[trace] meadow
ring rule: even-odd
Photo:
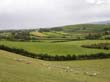
[[[0,50],[0,82],[37,82],[35,81],[40,82],[109,82],[110,80],[110,64],[110,59],[94,60],[75,61],[69,61],[57,62],[59,61],[53,62],[45,61],[34,59],[27,57],[21,56],[17,54],[15,54],[5,51]],[[93,74],[95,73],[97,74],[92,76],[91,74]],[[18,59],[20,60],[22,61],[18,61]],[[28,63],[29,62],[31,63]]]
[[[110,49],[105,49],[105,45],[107,48],[109,43],[110,45],[110,31],[109,27],[110,25],[102,25],[84,24],[80,24],[78,25],[72,25],[60,27],[51,28],[47,28],[30,30],[1,31],[0,34],[0,41],[1,49],[5,49],[4,50],[0,50],[0,82],[110,82],[110,61],[109,57]],[[57,60],[45,61],[46,60],[46,56],[48,56],[51,60],[51,57],[57,58]],[[88,46],[89,45],[95,45],[95,47],[83,47],[84,45]],[[60,61],[58,61],[58,57],[60,58]],[[76,60],[72,61],[74,58],[74,56]],[[7,47],[4,48],[3,45]],[[66,57],[68,61],[65,60]],[[20,54],[15,54],[15,53],[19,53]],[[41,58],[44,57],[44,60]],[[78,60],[78,57],[79,57],[80,60]],[[89,55],[91,58],[89,59]],[[70,59],[73,57],[71,61]],[[103,46],[101,45],[104,44]],[[6,50],[8,51],[3,51]],[[23,55],[25,56],[20,56]],[[88,57],[88,58],[84,58],[87,57]],[[84,60],[81,59],[83,58]],[[41,59],[43,60],[38,60]]]
[[[36,42],[25,42],[9,41],[0,41],[0,45],[5,45],[11,48],[15,48],[22,49],[26,50],[26,51],[38,54],[42,54],[57,55],[84,55],[82,54],[86,55],[100,53],[110,53],[110,50],[98,49],[93,49],[81,47],[83,45],[87,45],[101,43],[110,43],[110,40],[84,40],[80,41],[76,41],[62,42],[55,42],[55,43],[50,41]]]

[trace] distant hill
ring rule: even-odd
[[[108,21],[103,21],[93,22],[89,24],[110,24],[110,20],[106,20]]]
[[[70,32],[79,32],[77,33],[82,32],[80,33],[85,32],[83,33],[88,32],[99,32],[106,31],[110,30],[110,25],[108,24],[97,24],[99,23],[95,24],[96,23],[92,24],[85,24],[71,25],[65,26],[53,28],[50,29],[50,31],[57,31],[55,30],[59,28],[59,31]]]
[[[44,28],[40,29],[39,28],[40,32],[45,32],[54,31],[58,32],[56,31],[70,32],[79,32],[77,33],[82,32],[80,33],[85,32],[99,32],[100,31],[101,32],[106,30],[106,31],[110,30],[110,22],[108,19],[107,21],[103,21],[93,22],[81,24],[72,25],[68,25],[56,27],[50,28]]]
[[[11,31],[6,31],[8,32],[10,32],[13,37],[13,32],[14,32],[18,33],[18,37],[20,32],[22,36],[23,33],[23,37],[25,32],[25,37],[29,35],[30,35],[29,37],[29,39],[31,35],[31,39],[36,39],[34,40],[39,39],[50,39],[48,40],[52,39],[56,39],[54,40],[58,39],[62,40],[63,39],[88,39],[89,36],[90,38],[90,34],[92,38],[95,39],[110,39],[110,26],[109,21],[104,21],[106,22],[102,21],[104,22],[97,22],[89,24],[84,24],[70,25],[57,27],[49,28],[48,28],[32,29],[34,30],[30,29],[31,30],[25,30]],[[2,30],[1,33],[2,37],[4,37],[7,33],[4,34]],[[5,32],[7,32],[5,31],[3,31]],[[9,36],[9,33],[8,34]],[[24,40],[24,37],[23,38]],[[93,38],[94,37],[96,38]]]
[[[85,37],[90,38],[89,35],[93,35],[91,36],[92,38],[95,37],[94,39],[100,39],[98,38],[102,39],[106,39],[110,38],[110,24],[97,24],[99,23],[95,24],[96,23],[92,24],[84,24],[70,25],[58,27],[51,28],[47,28],[39,29],[39,33],[40,32],[48,36],[45,37],[54,38],[69,38],[80,39],[78,38],[83,39],[85,39]]]

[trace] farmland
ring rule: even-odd
[[[110,59],[96,60],[75,61],[71,61],[59,62],[51,62],[38,60],[22,56],[4,51],[0,50],[0,82],[37,82],[56,82],[109,82],[110,80],[110,68],[109,63],[110,65]],[[95,73],[98,75],[92,76],[86,73],[86,72],[91,73],[89,74]],[[22,61],[17,61],[17,59],[22,59]],[[31,63],[30,64],[26,63],[28,62],[31,61]],[[64,70],[67,69],[68,69],[68,71]],[[72,71],[69,71],[70,70]]]
[[[31,41],[46,40],[67,40],[65,41],[69,40],[67,41],[74,40],[94,40],[98,39],[105,40],[109,40],[110,38],[110,25],[107,25],[103,24],[105,25],[89,24],[80,24],[76,25],[71,25],[59,27],[49,28],[34,29],[30,30],[32,29],[28,30],[14,30],[0,31],[0,40],[4,40],[5,38],[5,40],[18,41]]]
[[[52,82],[109,82],[110,80],[110,65],[109,67],[110,61],[110,48],[110,31],[109,27],[110,25],[100,25],[84,24],[81,24],[77,25],[73,25],[60,27],[50,28],[37,29],[27,30],[18,30],[0,31],[0,49],[1,47],[0,54],[0,82]],[[49,61],[44,61],[47,60]]]
[[[74,55],[80,55],[85,54],[90,55],[88,54],[102,53],[102,52],[105,53],[109,53],[110,51],[110,50],[98,49],[94,49],[84,48],[80,46],[83,45],[84,45],[88,43],[89,44],[100,43],[104,42],[102,43],[106,42],[104,43],[109,42],[110,44],[110,40],[91,40],[93,41],[89,40],[85,40],[83,41],[76,41],[64,42],[60,42],[54,43],[46,41],[47,42],[21,42],[5,41],[0,41],[1,46],[2,45],[5,45],[12,48],[15,47],[13,48],[23,49],[30,52],[35,53],[45,54],[54,55],[69,55],[67,54]]]

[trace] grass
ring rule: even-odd
[[[77,24],[79,25],[74,25],[64,26],[63,30],[66,31],[71,31],[72,30],[74,32],[99,32],[103,31],[107,29],[108,30],[110,30],[109,27],[110,25],[106,25],[98,24]]]
[[[30,34],[41,37],[45,37],[46,35],[40,32],[31,32]]]
[[[80,55],[85,54],[83,55],[88,54],[86,55],[99,53],[103,52],[104,53],[110,53],[110,50],[98,49],[94,49],[84,48],[80,46],[83,45],[87,45],[91,44],[102,43],[106,42],[110,43],[110,40],[85,40],[83,41],[78,41],[62,42],[53,43],[49,42],[20,42],[4,41],[0,41],[0,45],[2,44],[7,46],[10,47],[18,48],[26,50],[33,53],[39,53],[46,54],[44,53],[51,55],[66,55],[70,54],[71,55],[75,54],[76,55]]]
[[[85,38],[89,33],[94,34],[102,34],[107,31],[110,31],[110,28],[109,30],[110,25],[102,24],[104,25],[100,24],[78,24],[76,25],[69,25],[60,27],[51,28],[49,29],[48,27],[49,31],[50,32],[45,32],[44,30],[43,34],[48,35],[46,36],[53,38],[51,37],[55,38],[59,38],[57,37],[61,38],[65,38],[69,39],[67,38],[79,39],[77,38],[85,39]],[[100,36],[101,40],[103,36],[104,39],[105,38],[103,34],[101,38]],[[57,29],[59,28],[60,30]]]
[[[0,50],[0,82],[109,82],[110,80],[110,59],[96,60],[74,61],[56,62],[52,62],[37,60],[30,58],[22,56],[15,54]],[[87,74],[84,73],[86,72],[93,73],[97,73],[97,75],[95,76],[90,76]],[[68,67],[73,70],[72,72],[66,71],[64,70]],[[19,62],[15,60],[18,59],[23,59],[24,61]],[[33,62],[31,64],[27,64],[28,60],[29,61]]]
[[[67,33],[61,32],[44,32],[42,33],[48,36],[49,37],[51,37],[54,38],[52,37],[56,38],[60,38]]]

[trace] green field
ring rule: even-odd
[[[110,82],[110,59],[96,60],[91,60],[77,61],[53,62],[43,61],[26,57],[15,54],[0,50],[0,82]],[[90,75],[94,73],[96,73],[96,75],[94,76]],[[17,61],[17,59],[22,59],[22,61]],[[28,62],[31,62],[29,65]]]
[[[46,40],[69,40],[67,41],[74,40],[99,40],[97,39],[104,40],[110,40],[110,25],[102,24],[104,25],[100,24],[79,24],[75,25],[70,25],[58,27],[48,28],[33,29],[32,31],[32,29],[26,30],[8,30],[4,31],[6,30],[2,31],[1,29],[0,34],[0,40],[4,40],[19,41],[31,41]]]
[[[0,41],[0,45],[5,45],[12,48],[16,48],[23,49],[30,52],[40,54],[38,53],[42,54],[57,55],[69,55],[67,54],[72,55],[81,55],[85,54],[83,55],[87,54],[88,55],[90,54],[103,53],[101,52],[106,53],[110,53],[110,50],[99,49],[95,49],[85,48],[81,47],[81,45],[86,45],[100,43],[106,43],[106,42],[110,43],[110,40],[84,40],[82,41],[76,41],[64,42],[60,42],[54,43],[46,41],[47,42],[43,41],[45,42],[25,42],[9,41]]]
[[[0,50],[0,82],[110,82],[110,60],[108,54],[104,54],[105,53],[109,53],[110,55],[110,49],[105,49],[105,47],[109,47],[110,41],[110,25],[86,24],[80,24],[76,25],[72,25],[59,27],[51,28],[45,28],[29,30],[18,30],[0,31],[0,45],[6,45],[5,46],[5,48],[2,46],[0,48],[5,50]],[[76,59],[83,57],[87,57],[90,58],[86,55],[91,55],[91,58],[96,57],[103,58],[101,57],[106,58],[105,55],[107,55],[107,59],[84,60],[64,61],[49,61],[39,60],[40,58],[39,57],[43,54],[44,59],[52,57],[61,58],[61,59],[67,57],[67,58],[72,57],[70,59],[75,56]],[[88,47],[83,47],[86,45],[95,45],[95,49],[93,46],[92,48]],[[34,59],[28,57],[39,58],[38,59]],[[9,50],[13,52],[6,52]],[[103,53],[97,55],[97,53]],[[15,53],[20,53],[18,54],[13,54]],[[35,53],[34,55],[31,53]],[[20,55],[26,55],[22,56]],[[7,50],[7,51],[3,51],[6,50]],[[70,56],[71,55],[72,55],[74,56]]]
[[[58,27],[50,28],[45,28],[39,29],[39,32],[41,35],[47,35],[45,36],[44,37],[47,38],[45,37],[54,38],[58,38],[73,39],[87,39],[86,36],[88,36],[90,34],[96,35],[100,35],[101,36],[97,38],[98,40],[98,38],[103,39],[107,38],[108,37],[109,38],[108,34],[105,33],[108,32],[110,36],[110,25],[102,24],[104,25],[100,24],[78,24],[76,25],[70,25]],[[35,36],[39,36],[38,32],[34,31],[33,35]],[[43,37],[43,36],[40,36],[42,37]]]

